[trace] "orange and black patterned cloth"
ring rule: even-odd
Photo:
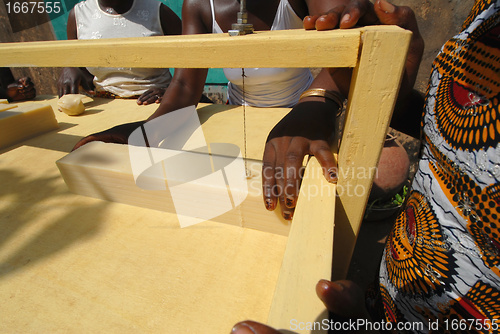
[[[499,108],[500,90],[500,0],[488,1],[476,1],[460,33],[445,44],[434,62],[426,97],[426,102],[422,124],[424,145],[418,171],[414,179],[410,195],[403,211],[398,217],[387,241],[380,269],[378,293],[383,306],[385,320],[401,326],[396,332],[444,333],[449,332],[500,332],[500,112]]]

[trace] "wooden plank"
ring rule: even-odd
[[[363,217],[379,159],[396,100],[400,83],[404,69],[404,64],[412,32],[383,29],[379,27],[365,27],[362,37],[362,49],[359,62],[355,68],[352,79],[344,131],[339,151],[339,177],[338,186],[339,200],[337,205],[335,246],[333,276],[336,280],[345,278]]]
[[[323,304],[316,296],[315,289],[317,282],[321,279],[327,279],[331,278],[332,253],[333,247],[336,189],[336,185],[327,182],[324,177],[322,169],[316,158],[312,157],[308,163],[301,187],[297,205],[290,231],[287,244],[268,319],[268,324],[277,328],[285,330],[293,329],[294,324],[328,319],[328,313]],[[297,333],[308,333],[311,331],[304,329],[297,329]],[[313,333],[328,333],[320,330]]]
[[[317,31],[293,30],[258,32],[251,35],[230,37],[226,34],[210,34],[137,38],[57,41],[21,43],[1,43],[0,48],[0,66],[24,67],[22,66],[39,67],[53,66],[57,67],[80,66],[133,67],[214,68],[237,67],[325,67],[330,66],[351,67],[355,66],[358,53],[361,30]]]

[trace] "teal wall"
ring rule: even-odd
[[[67,38],[66,31],[66,25],[69,12],[74,6],[74,5],[82,0],[60,0],[61,4],[61,12],[56,14],[55,13],[49,14],[50,19],[53,26],[55,35],[58,40],[64,40]],[[207,78],[206,83],[207,85],[216,84],[216,85],[223,84],[227,84],[227,80],[224,75],[222,69],[210,69]],[[168,6],[181,18],[182,4],[182,0],[159,0]],[[55,0],[51,0],[50,1],[54,2]],[[45,0],[47,3],[49,0]]]

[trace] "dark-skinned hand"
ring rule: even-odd
[[[333,314],[341,317],[345,319],[369,319],[368,313],[365,307],[364,294],[361,288],[353,282],[345,280],[332,282],[325,280],[320,280],[316,286],[316,293],[327,309]],[[247,320],[239,323],[233,327],[232,334],[280,334],[279,331],[268,326],[254,321]],[[290,328],[282,328],[285,330],[290,330]]]
[[[135,129],[139,127],[145,123],[143,120],[138,122],[128,123],[120,125],[114,127],[101,132],[92,134],[83,138],[74,146],[73,151],[86,144],[93,141],[99,141],[108,143],[112,143],[127,144],[129,136]]]
[[[271,132],[266,143],[263,159],[263,194],[265,206],[269,210],[275,210],[279,201],[283,217],[288,220],[292,218],[300,186],[302,162],[306,155],[315,155],[321,165],[326,179],[330,182],[336,182],[336,167],[333,155],[329,148],[329,140],[332,136],[334,130],[332,120],[339,108],[327,100],[322,104],[311,104],[310,98],[306,98],[298,103],[287,116],[276,125]],[[409,52],[405,66],[405,72],[398,100],[406,101],[413,87],[422,55],[424,43],[419,32],[415,16],[411,8],[395,6],[384,0],[377,0],[374,4],[367,0],[354,0],[346,5],[338,6],[324,15],[311,16],[304,18],[304,28],[322,30],[340,28],[350,28],[360,25],[387,24],[400,26],[413,32]],[[350,74],[348,70],[342,69],[324,69],[316,78],[310,88],[322,88],[339,91],[346,95],[349,86]],[[399,115],[400,111],[396,110],[393,116],[402,119],[411,119],[406,115]]]
[[[35,87],[33,83],[29,77],[24,77],[19,79],[14,83],[9,84],[7,87],[6,93],[9,101],[15,102],[16,101],[20,101],[33,99],[36,95]]]
[[[164,92],[165,94],[165,89],[163,88],[151,88],[153,89],[149,89],[140,96],[137,100],[137,104],[140,105],[146,105],[155,103],[159,104],[161,102]]]
[[[86,69],[82,68],[71,67],[63,68],[60,76],[58,80],[58,93],[59,97],[68,94],[78,94],[80,91],[80,86],[89,94],[93,95],[95,93],[94,90],[93,77]]]

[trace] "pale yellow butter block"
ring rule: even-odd
[[[50,105],[34,103],[28,103],[26,104],[18,105],[13,108],[0,112],[0,149],[7,147],[23,140],[58,128],[58,123],[56,119],[52,108]]]
[[[264,207],[261,188],[261,161],[249,161],[248,166],[252,173],[251,177],[235,176],[231,169],[236,159],[224,156],[202,153],[171,151],[175,157],[160,159],[150,165],[146,164],[139,178],[141,187],[136,184],[130,159],[129,146],[109,143],[91,142],[72,152],[56,162],[59,169],[70,191],[82,195],[125,204],[168,212],[177,213],[180,224],[199,217],[199,222],[208,220],[255,229],[282,235],[288,235],[289,225],[277,212],[269,212]],[[151,156],[158,156],[160,149],[150,149]],[[202,216],[208,209],[208,213],[219,212],[213,217]],[[137,150],[149,150],[142,147]],[[172,168],[172,166],[182,166],[179,168]]]
[[[6,99],[0,99],[0,104],[8,104],[8,100]]]
[[[13,104],[7,104],[9,103],[3,104],[5,103],[0,103],[0,112],[7,110],[9,110],[17,107],[17,105]]]

